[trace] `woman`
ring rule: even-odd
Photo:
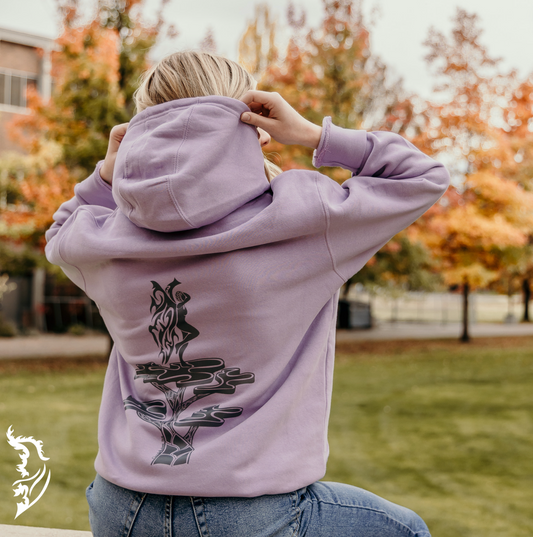
[[[327,428],[331,397],[338,289],[388,240],[423,214],[446,190],[449,178],[443,166],[423,154],[397,134],[340,129],[325,118],[322,127],[306,121],[277,94],[255,91],[255,80],[235,62],[206,53],[186,52],[169,55],[147,73],[135,96],[138,113],[129,124],[113,128],[106,158],[90,177],[75,187],[75,197],[61,206],[47,235],[47,256],[96,302],[115,343],[106,375],[99,419],[99,451],[95,464],[97,475],[87,492],[94,536],[329,536],[429,536],[427,527],[416,514],[360,489],[343,484],[316,482],[324,476],[328,451]],[[261,148],[271,136],[282,143],[313,147],[315,166],[342,166],[354,173],[342,186],[313,170],[281,171],[263,160]]]

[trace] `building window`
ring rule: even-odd
[[[26,92],[29,87],[37,88],[37,78],[35,75],[2,69],[0,72],[0,104],[8,105],[12,106],[26,108]]]

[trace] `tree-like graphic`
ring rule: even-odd
[[[185,305],[190,299],[190,295],[175,289],[180,283],[175,278],[164,291],[157,282],[152,281],[153,289],[151,307],[153,324],[148,328],[160,350],[164,365],[168,362],[173,352],[178,353],[181,364],[183,353],[189,342],[200,334],[197,329],[187,323],[185,319],[187,312]]]
[[[188,343],[199,335],[199,331],[185,321],[187,311],[185,305],[190,299],[189,295],[175,288],[181,283],[175,279],[164,289],[155,281],[151,282],[153,286],[151,307],[152,323],[149,330],[160,350],[159,354],[163,363],[159,364],[152,362],[136,365],[135,379],[142,379],[144,383],[150,383],[165,395],[166,402],[162,400],[139,401],[129,395],[124,401],[125,409],[135,410],[140,418],[160,429],[162,440],[162,447],[153,459],[152,464],[180,465],[188,463],[192,452],[194,437],[199,427],[221,427],[226,419],[241,416],[243,409],[239,407],[222,407],[214,405],[197,410],[187,417],[181,415],[193,403],[212,394],[233,394],[238,384],[254,383],[255,377],[253,373],[241,373],[238,367],[225,367],[225,361],[216,357],[203,358],[185,361],[183,355]],[[180,361],[168,363],[173,354],[177,354]],[[189,388],[193,388],[188,398],[186,392]]]

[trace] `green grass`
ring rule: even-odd
[[[530,537],[533,533],[533,338],[481,341],[465,346],[454,342],[378,343],[339,347],[329,434],[331,451],[326,479],[345,482],[364,488],[416,511],[426,520],[434,537]],[[93,463],[97,448],[96,428],[105,364],[80,361],[64,361],[59,365],[0,364],[0,428],[3,434],[12,423],[16,435],[32,435],[43,442],[52,477],[49,488],[39,502],[15,520],[16,502],[10,486],[19,476],[15,469],[18,454],[3,440],[0,444],[0,523],[79,529],[89,529],[84,491],[94,476]]]
[[[326,479],[345,482],[361,487],[418,512],[426,521],[434,537],[531,537],[533,531],[533,351],[528,348],[501,349],[457,347],[425,350],[407,349],[395,354],[338,355],[329,435],[331,451]]]

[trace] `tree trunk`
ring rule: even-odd
[[[44,305],[45,287],[46,273],[44,268],[37,268],[33,270],[32,285],[32,291],[31,295],[32,299],[33,323],[34,327],[41,332],[46,332],[46,321]]]
[[[465,342],[470,342],[469,327],[469,283],[465,282],[463,286],[463,332],[460,341]]]
[[[530,285],[529,278],[524,278],[522,288],[523,286],[524,300],[524,310],[522,322],[530,322],[529,313],[529,304],[531,297],[531,290]]]
[[[194,450],[191,444],[180,435],[175,432],[171,424],[165,423],[161,428],[163,445],[160,450],[153,460],[151,464],[165,464],[170,466],[174,466],[188,463],[191,454]]]
[[[351,329],[350,318],[350,303],[344,299],[340,299],[338,305],[338,320],[337,324],[338,328],[343,329]]]

